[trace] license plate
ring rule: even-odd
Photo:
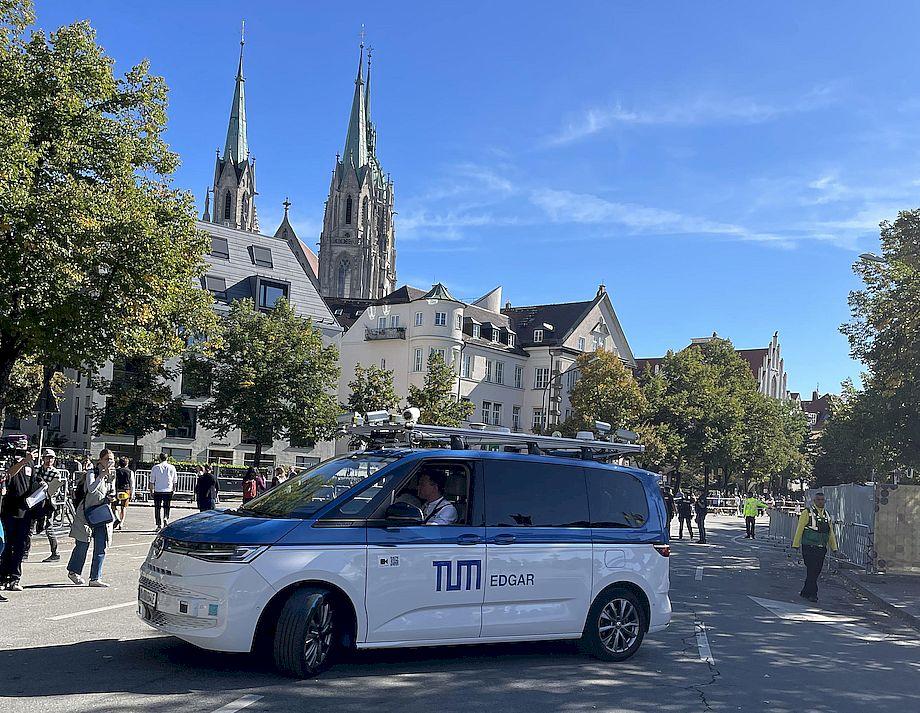
[[[138,592],[138,597],[139,601],[155,609],[157,602],[157,593],[144,587],[140,586]]]

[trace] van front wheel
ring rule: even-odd
[[[331,597],[325,590],[314,588],[301,588],[292,593],[282,608],[277,621],[273,645],[273,656],[277,668],[285,674],[300,678],[306,678],[316,675],[328,667],[334,654],[336,615]]]
[[[601,660],[612,661],[623,661],[633,656],[641,645],[647,626],[644,610],[637,596],[628,589],[615,587],[597,598],[589,613],[583,637],[583,641],[590,653]]]

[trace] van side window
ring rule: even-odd
[[[424,460],[407,481],[399,486],[395,493],[394,501],[400,500],[416,506],[424,511],[425,503],[419,492],[419,478],[422,473],[436,475],[437,479],[444,482],[443,498],[454,506],[458,519],[451,525],[465,526],[469,523],[471,511],[471,495],[470,491],[472,467],[472,463],[456,460]]]
[[[593,468],[586,468],[592,527],[599,528],[640,528],[647,522],[649,513],[645,489],[637,478],[625,473],[612,472]]]
[[[583,469],[578,466],[569,466],[509,459],[509,460],[486,460],[486,525],[508,527],[589,527],[589,509]]]

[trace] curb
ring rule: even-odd
[[[862,583],[843,568],[837,570],[837,574],[845,583],[850,590],[860,594],[870,600],[878,607],[883,610],[909,627],[920,632],[920,618],[906,611],[902,608],[894,605],[866,587]]]

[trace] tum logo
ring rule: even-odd
[[[437,570],[436,591],[442,591],[442,585],[446,580],[446,591],[455,591],[477,589],[481,589],[481,560],[461,560],[456,562],[456,571],[451,561],[433,561],[433,565]],[[473,573],[475,569],[475,588],[473,584]],[[463,586],[464,577],[465,572],[465,586]]]

